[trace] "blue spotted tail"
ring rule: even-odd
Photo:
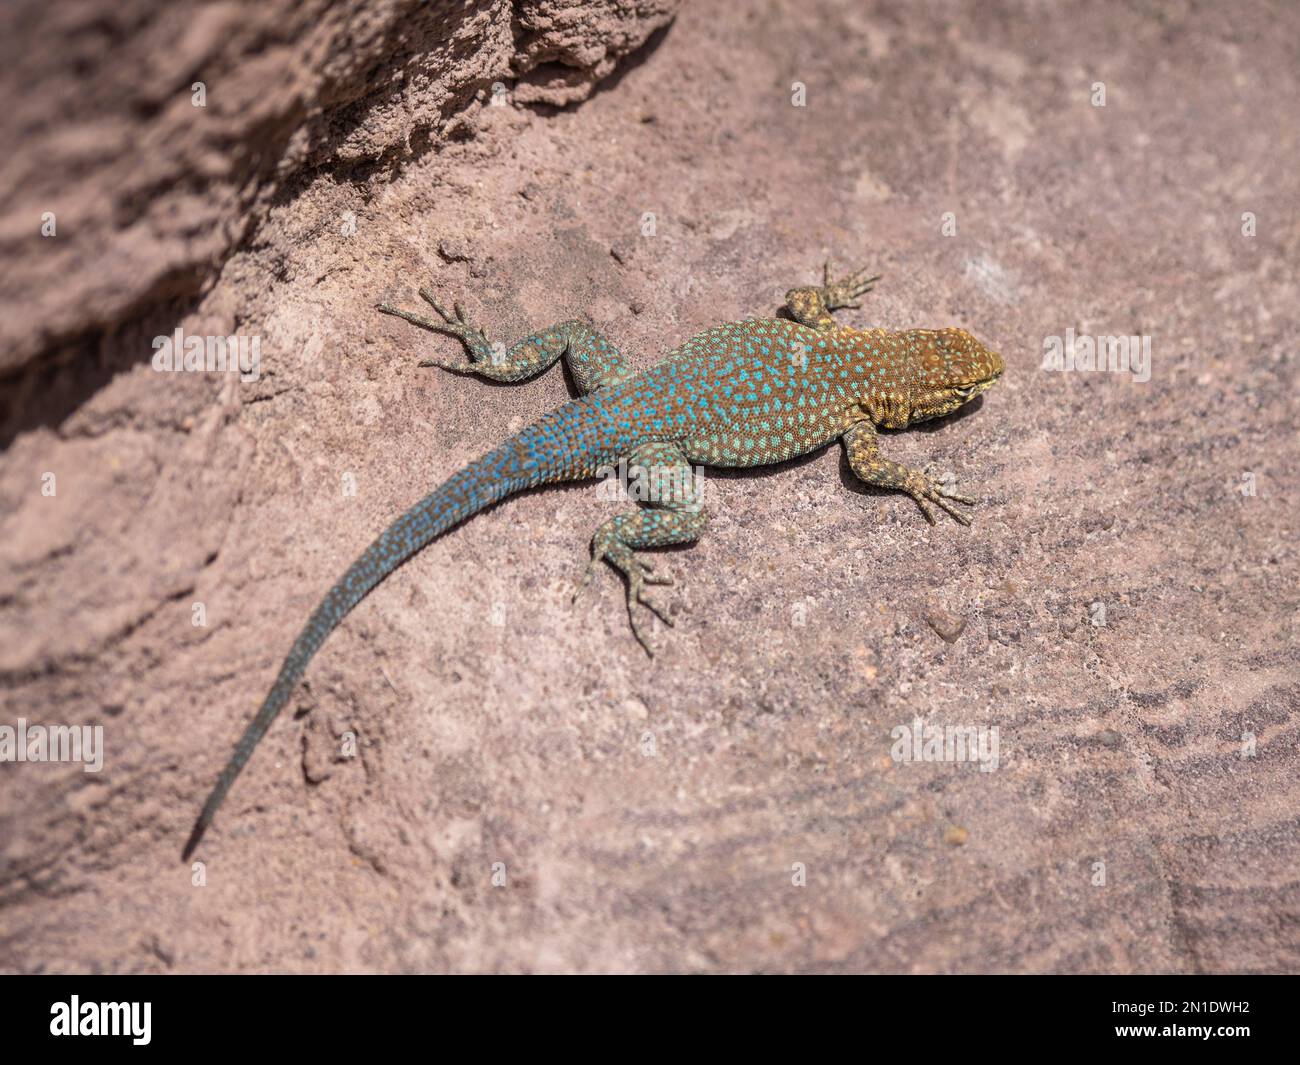
[[[393,522],[363,553],[328,592],[295,641],[259,711],[247,727],[207,799],[181,855],[188,862],[233,783],[286,703],[311,658],[354,606],[406,560],[453,527],[508,496],[538,484],[592,476],[605,461],[602,446],[573,450],[575,427],[598,430],[585,438],[592,443],[604,434],[591,422],[604,420],[589,402],[579,399],[550,414],[463,469]]]

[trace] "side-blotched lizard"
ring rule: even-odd
[[[1004,370],[1003,359],[962,329],[855,329],[837,325],[829,312],[850,306],[879,279],[863,272],[833,284],[826,269],[821,286],[797,288],[785,294],[790,319],[754,319],[720,325],[691,339],[645,370],[633,373],[612,343],[582,320],[568,320],[517,342],[501,357],[457,305],[449,313],[424,288],[419,291],[442,321],[383,305],[378,309],[427,329],[454,335],[468,348],[470,364],[424,363],[501,382],[526,381],[564,356],[580,396],[540,419],[460,471],[395,521],[373,542],[325,596],[293,644],[272,687],[207,799],[183,853],[187,860],[255,747],[284,705],[313,655],[356,604],[405,560],[466,519],[507,496],[537,485],[586,479],[620,463],[650,471],[650,506],[609,518],[593,534],[591,568],[607,561],[625,577],[632,630],[647,651],[651,650],[637,617],[638,605],[669,621],[646,593],[646,586],[669,583],[634,551],[696,541],[708,522],[699,500],[695,466],[754,467],[781,463],[841,439],[852,471],[867,484],[909,493],[933,524],[933,502],[965,526],[970,521],[948,501],[973,504],[927,475],[880,456],[876,429],[898,429],[950,413],[991,386]]]

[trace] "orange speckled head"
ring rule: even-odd
[[[908,332],[909,348],[913,355],[913,375],[910,402],[910,422],[924,421],[946,415],[991,387],[1006,368],[1002,356],[988,349],[965,329],[950,327],[939,330],[913,330]]]

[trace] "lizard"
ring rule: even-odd
[[[834,283],[827,262],[820,285],[791,288],[785,295],[786,317],[750,319],[718,325],[683,343],[654,365],[635,373],[609,340],[583,319],[568,319],[518,341],[502,353],[454,301],[450,310],[423,286],[417,291],[439,316],[435,319],[382,303],[376,310],[463,342],[470,362],[423,360],[418,364],[511,384],[531,379],[563,357],[579,395],[467,465],[394,521],[328,591],[294,642],[258,712],[242,734],[200,813],[182,855],[188,861],[238,775],[286,702],[313,655],[356,604],[407,559],[462,522],[508,496],[539,485],[589,479],[621,462],[650,472],[650,506],[612,516],[596,529],[580,591],[603,561],[623,575],[631,630],[648,654],[654,655],[637,612],[642,607],[671,626],[671,618],[647,593],[647,587],[673,583],[636,552],[697,541],[707,525],[697,467],[755,467],[779,464],[841,440],[852,473],[868,485],[902,491],[913,498],[932,525],[934,504],[964,526],[970,519],[951,503],[975,504],[928,475],[880,455],[878,429],[895,430],[949,414],[989,388],[1005,370],[1003,359],[964,329],[857,329],[838,325],[831,312],[851,307],[882,278],[861,269]]]

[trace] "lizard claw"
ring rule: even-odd
[[[425,329],[453,336],[462,341],[469,353],[470,365],[451,363],[438,360],[422,360],[418,365],[422,367],[432,366],[463,375],[475,374],[474,364],[492,358],[492,349],[485,332],[474,325],[466,316],[462,305],[458,302],[453,302],[453,312],[444,307],[428,289],[421,287],[417,292],[435,310],[443,321],[438,321],[382,303],[377,305],[378,311],[400,318]]]
[[[602,559],[598,556],[593,555],[593,557],[584,569],[583,575],[579,580],[571,598],[571,604],[575,603],[590,586],[595,572],[598,568]]]
[[[847,308],[857,309],[861,304],[854,301],[859,297],[871,290],[875,282],[881,279],[882,275],[867,276],[870,268],[863,268],[836,282],[831,281],[831,265],[829,261],[824,265],[822,296],[828,310]]]
[[[436,297],[427,288],[421,287],[417,290],[420,297],[433,307],[436,312],[448,323],[454,323],[455,319],[449,311],[437,301]]]
[[[664,583],[664,578],[653,582],[640,573],[628,572],[627,606],[630,624],[635,637],[649,656],[653,658],[654,650],[647,638],[638,619],[635,607],[638,604],[644,607],[667,626],[672,627],[674,622],[663,608],[647,597],[644,585],[648,583]]]
[[[421,367],[436,367],[462,375],[474,375],[472,364],[481,357],[478,347],[478,337],[472,329],[449,320],[446,310],[436,303],[426,290],[421,289],[420,293],[446,321],[441,322],[383,303],[377,304],[376,308],[382,313],[397,317],[430,331],[453,335],[464,342],[470,351],[471,364],[450,363],[434,359],[421,360],[417,365]],[[482,342],[483,349],[487,350],[489,346],[484,338]]]
[[[463,376],[476,376],[472,364],[453,363],[432,359],[426,359],[418,361],[417,366],[423,368],[434,367]]]
[[[926,504],[927,500],[937,505],[961,525],[967,526],[971,524],[970,517],[950,506],[948,499],[968,505],[975,505],[975,500],[965,495],[948,490],[945,485],[923,474],[919,474],[904,490],[914,499],[929,523],[934,526],[935,520],[933,513]]]
[[[672,577],[668,575],[656,575],[653,564],[633,555],[635,565],[639,567],[642,582],[651,585],[670,586],[674,583]]]
[[[419,315],[401,309],[385,303],[376,304],[376,309],[382,313],[400,318],[418,326],[435,332],[441,328],[441,324]]]
[[[654,651],[637,611],[637,606],[643,607],[667,626],[672,627],[674,623],[665,609],[651,599],[647,593],[647,586],[669,586],[673,584],[672,576],[655,574],[652,564],[637,556],[625,547],[612,549],[593,547],[593,555],[573,596],[574,603],[590,583],[594,573],[602,561],[607,561],[622,573],[627,583],[626,601],[630,625],[634,636],[649,656],[653,657]]]

